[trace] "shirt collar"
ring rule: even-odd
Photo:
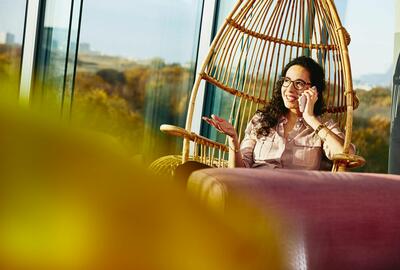
[[[287,124],[288,120],[286,117],[287,116],[281,116],[278,121],[278,124]],[[305,122],[303,118],[304,117],[298,117],[296,121],[296,125],[301,124],[305,124]]]

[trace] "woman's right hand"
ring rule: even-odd
[[[211,115],[211,118],[206,117],[202,117],[202,119],[212,126],[216,128],[218,131],[231,137],[232,138],[237,138],[237,134],[234,127],[233,128],[232,124],[227,121],[226,120],[215,115]]]

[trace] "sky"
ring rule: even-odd
[[[148,0],[144,1],[128,0],[85,0],[82,21],[81,42],[90,43],[92,49],[106,54],[117,55],[137,59],[147,59],[156,56],[162,57],[169,62],[185,62],[192,58],[194,53],[194,42],[198,36],[198,25],[200,13],[200,0]],[[385,73],[391,69],[393,61],[394,35],[395,30],[394,3],[399,0],[336,0],[337,5],[340,6],[347,1],[345,15],[341,14],[342,21],[352,38],[349,50],[354,79],[364,74]],[[22,39],[23,22],[24,18],[25,0],[0,0],[0,32],[10,32],[15,34],[17,41]],[[59,7],[63,6],[70,0],[53,0],[60,2]]]
[[[193,32],[196,26],[194,22],[195,15],[195,0],[176,0],[172,1],[158,0],[141,1],[139,5],[136,1],[118,0],[124,4],[110,6],[108,0],[86,0],[83,21],[83,31],[81,38],[92,44],[94,48],[106,52],[113,52],[125,56],[130,55],[136,58],[153,56],[157,54],[171,61],[180,61],[191,55],[182,52],[188,51],[188,47],[193,45]],[[351,64],[354,78],[368,74],[385,73],[392,69],[395,25],[394,14],[394,0],[336,0],[344,25],[353,38],[349,48]],[[119,14],[113,20],[103,24],[101,16],[107,17],[107,14]],[[122,37],[116,33],[131,33],[130,36]],[[160,31],[160,24],[167,26],[164,31]],[[136,26],[139,20],[142,24],[140,29]],[[120,25],[121,29],[113,30],[116,25]],[[103,30],[104,34],[100,36],[98,32]],[[124,40],[116,43],[111,40]],[[103,39],[104,35],[109,35],[109,38]],[[347,2],[345,11],[342,6]],[[171,39],[176,40],[175,44],[171,43]],[[166,47],[159,47],[160,42]],[[175,28],[176,32],[168,30]],[[134,37],[146,37],[140,39]],[[153,11],[148,13],[149,9]]]
[[[167,62],[185,62],[192,58],[193,53],[194,43],[198,36],[198,31],[200,19],[201,6],[200,0],[148,0],[144,1],[116,0],[120,5],[110,4],[110,0],[85,0],[83,12],[81,36],[81,41],[91,44],[92,49],[100,51],[104,53],[117,55],[139,59],[146,59],[158,56],[167,60]]]
[[[26,0],[0,0],[0,32],[6,32],[11,33],[15,35],[15,41],[19,43],[22,42],[23,31],[25,14]]]
[[[400,0],[348,0],[348,4],[343,24],[350,34],[352,39],[349,49],[350,60],[352,67],[353,77],[356,78],[362,75],[376,73],[384,73],[392,68],[394,43],[395,21],[394,12],[395,2]],[[344,0],[336,0],[339,2]]]

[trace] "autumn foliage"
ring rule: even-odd
[[[190,91],[194,81],[193,64],[184,65],[175,63],[166,63],[163,59],[157,58],[146,61],[130,61],[113,57],[97,55],[91,56],[80,55],[78,63],[72,102],[71,119],[85,126],[109,135],[116,139],[129,153],[145,163],[149,163],[159,157],[169,154],[180,154],[182,140],[162,134],[159,130],[160,125],[166,123],[181,126],[185,126],[186,112]],[[387,173],[389,141],[391,96],[389,88],[377,87],[369,91],[361,89],[355,89],[361,104],[354,114],[352,143],[356,145],[357,153],[365,158],[368,163],[357,171]],[[3,93],[17,97],[21,50],[19,47],[0,46],[0,78],[3,88]]]

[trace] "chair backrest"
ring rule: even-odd
[[[233,123],[241,137],[246,126],[256,110],[268,103],[275,85],[283,68],[291,59],[303,55],[311,57],[324,67],[327,85],[324,98],[326,106],[324,110],[342,126],[346,131],[344,147],[344,154],[348,154],[352,130],[353,107],[358,105],[353,91],[352,78],[347,46],[350,42],[350,37],[341,24],[336,8],[332,0],[293,0],[289,1],[275,0],[239,0],[216,35],[193,88],[190,100],[185,128],[187,133],[185,137],[183,151],[183,161],[189,160],[189,141],[195,141],[195,148],[194,159],[206,162],[213,163],[213,158],[220,160],[227,157],[228,148],[224,145],[216,144],[205,138],[191,134],[194,108],[200,83],[203,80],[216,86],[219,91],[224,91],[231,94],[234,98],[228,99],[231,108],[229,120]],[[219,156],[214,150],[220,151]],[[219,162],[222,167],[224,162]]]

